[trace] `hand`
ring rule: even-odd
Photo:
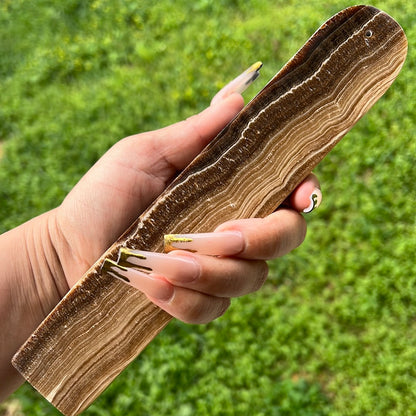
[[[157,131],[127,137],[116,144],[97,162],[68,195],[60,206],[0,236],[0,261],[4,266],[0,273],[0,315],[7,318],[1,320],[0,331],[9,335],[0,341],[0,400],[12,392],[23,380],[10,364],[11,357],[30,334],[65,294],[102,254],[164,189],[174,176],[190,162],[243,107],[243,100],[240,94],[230,94],[222,92],[212,106],[201,113],[181,122]],[[237,296],[257,289],[266,277],[266,266],[263,259],[283,254],[298,245],[304,237],[305,223],[297,211],[309,206],[309,197],[317,184],[316,178],[311,177],[294,192],[289,202],[294,210],[282,209],[266,219],[230,222],[221,226],[217,231],[232,231],[240,237],[241,249],[222,257],[198,255],[192,260],[201,271],[193,281],[184,282],[177,276],[155,276],[156,285],[167,287],[172,296],[162,299],[149,297],[173,315],[187,322],[206,322],[221,314],[227,308],[230,296]],[[178,252],[165,256],[169,258],[192,256],[187,252]],[[250,276],[246,280],[240,276]]]
[[[268,266],[266,260],[274,259],[283,256],[301,244],[306,234],[306,220],[294,209],[281,209],[263,219],[251,219],[231,221],[223,224],[213,233],[194,237],[192,242],[176,244],[183,249],[197,249],[196,253],[185,251],[172,251],[168,256],[190,259],[199,265],[197,272],[191,279],[185,275],[182,270],[167,279],[175,287],[171,296],[168,300],[151,299],[162,308],[174,316],[188,323],[206,323],[222,315],[230,305],[230,298],[242,296],[260,289],[268,275]],[[302,201],[302,194],[306,195],[305,191],[310,187],[317,184],[315,177],[311,176],[296,190],[293,196],[299,200],[298,210],[304,209],[309,197]],[[207,253],[212,255],[203,255]]]
[[[165,247],[169,254],[155,253],[126,249],[121,250],[122,267],[108,261],[105,266],[107,273],[121,279],[147,294],[150,300],[180,320],[190,323],[206,323],[222,315],[230,304],[230,298],[244,295],[259,289],[266,280],[268,272],[267,260],[282,256],[298,246],[304,239],[306,232],[306,222],[298,211],[309,209],[311,195],[316,195],[318,201],[314,198],[314,203],[320,202],[321,195],[316,177],[311,174],[296,190],[291,197],[293,208],[282,208],[262,220],[257,218],[230,221],[221,225],[212,233],[165,236]]]
[[[243,106],[242,96],[233,93],[199,114],[187,120],[157,131],[131,136],[122,140],[112,147],[82,179],[56,211],[56,232],[52,234],[68,286],[72,286],[98,258],[164,189],[178,171],[182,170]],[[147,294],[152,301],[174,316],[186,322],[198,323],[211,321],[223,313],[230,303],[230,297],[239,296],[259,289],[267,277],[267,260],[284,255],[296,247],[303,241],[306,231],[305,221],[298,212],[308,208],[312,194],[317,192],[318,180],[311,174],[286,201],[289,208],[279,210],[265,219],[254,219],[234,221],[222,225],[217,231],[238,231],[239,247],[235,252],[225,253],[220,250],[214,253],[217,257],[180,252],[171,256],[187,258],[197,265],[199,271],[192,280],[183,281],[183,271],[167,278],[162,274],[157,278],[153,275],[150,285],[148,276],[141,276],[148,281],[137,284],[139,288]],[[156,291],[160,298],[152,296]]]
[[[97,162],[68,195],[60,207],[53,212],[55,220],[51,232],[52,238],[59,257],[67,285],[71,288],[96,260],[164,189],[177,173],[185,167],[206,145],[243,107],[243,100],[240,94],[231,94],[199,114],[186,120],[157,131],[130,136],[118,142]],[[310,204],[309,198],[318,182],[312,175],[292,196],[290,202],[294,209],[301,210]],[[113,214],[109,218],[109,211]]]

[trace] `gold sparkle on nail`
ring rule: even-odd
[[[247,72],[255,72],[260,70],[263,65],[264,64],[260,61],[259,61],[255,63],[248,68]]]
[[[164,236],[164,250],[165,252],[169,252],[179,248],[174,246],[175,243],[180,243],[193,242],[192,238],[182,237],[179,236],[175,234],[168,234]]]
[[[139,270],[143,272],[149,273],[153,271],[153,269],[147,266],[142,265],[138,264],[128,259],[132,258],[132,257],[140,260],[143,261],[147,260],[147,257],[141,253],[138,253],[127,248],[124,247],[119,250],[118,264],[126,267],[133,268]]]
[[[101,268],[101,272],[104,272],[111,275],[112,276],[120,279],[124,281],[129,282],[130,280],[124,276],[119,273],[118,270],[127,271],[128,271],[128,268],[121,265],[114,261],[109,259],[105,259]]]
[[[127,248],[123,247],[119,249],[119,261],[127,261],[128,256],[129,257],[133,257],[138,258],[142,260],[146,260],[147,258],[146,256],[140,253],[135,252]]]

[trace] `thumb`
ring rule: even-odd
[[[234,93],[224,99],[209,107],[200,113],[190,117],[187,119],[157,131],[154,138],[155,142],[155,148],[160,149],[161,154],[167,162],[177,170],[181,170],[188,165],[190,161],[196,157],[202,150],[238,113],[244,107],[244,101],[242,95]]]

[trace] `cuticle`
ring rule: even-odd
[[[175,292],[176,293],[174,285],[168,281],[166,281],[171,287],[172,289],[171,293],[172,292],[169,296],[169,297],[161,299],[162,298],[153,298],[155,299],[159,302],[165,304],[170,304],[173,300],[175,296]]]

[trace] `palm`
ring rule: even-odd
[[[157,131],[129,137],[117,143],[98,161],[69,194],[57,212],[58,224],[73,253],[73,258],[64,262],[65,275],[71,287],[82,275],[164,189],[178,170],[182,170],[242,107],[242,97],[236,95],[225,102],[210,108],[188,120]]]

